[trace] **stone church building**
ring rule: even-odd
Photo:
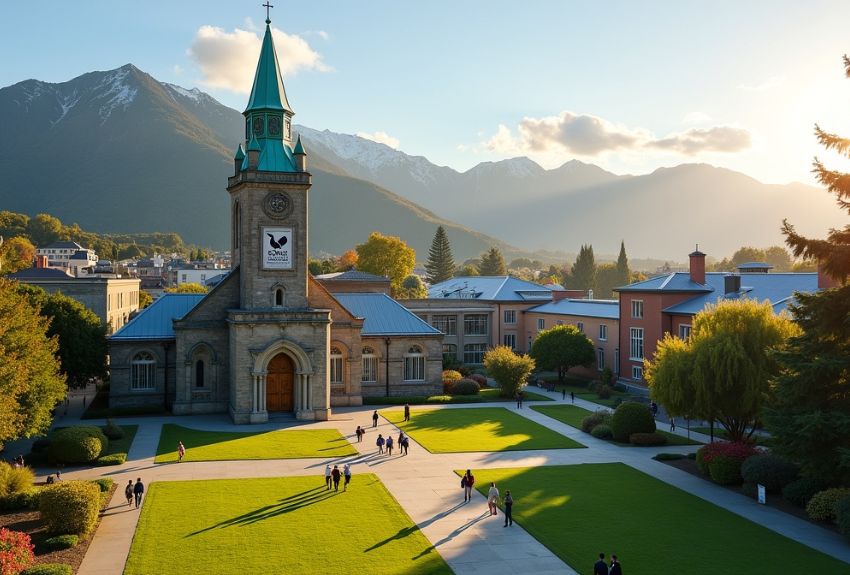
[[[228,178],[226,191],[230,194],[232,272],[208,294],[165,294],[110,338],[111,407],[157,405],[179,414],[228,412],[235,423],[262,423],[275,413],[293,413],[297,419],[328,420],[333,406],[361,405],[363,396],[392,395],[427,395],[441,392],[442,334],[389,297],[387,280],[357,271],[316,279],[308,273],[308,196],[312,181],[300,136],[293,145],[292,118],[268,21],[245,118],[245,143],[239,144],[234,159],[234,175]]]

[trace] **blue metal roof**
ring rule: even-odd
[[[741,275],[741,288],[737,293],[725,294],[725,277],[731,274],[717,272],[706,273],[706,287],[713,290],[707,293],[700,294],[688,300],[669,307],[662,311],[669,313],[686,314],[695,314],[704,309],[707,304],[714,304],[726,300],[747,298],[761,302],[767,299],[772,305],[775,313],[779,313],[785,309],[789,303],[794,302],[794,292],[817,292],[818,288],[817,273],[765,273],[745,274]],[[688,272],[676,272],[680,274],[687,276]]]
[[[773,269],[774,266],[763,262],[745,262],[738,265],[737,269],[741,270],[742,269]]]
[[[656,276],[643,281],[637,282],[617,288],[613,291],[624,292],[642,292],[651,291],[678,292],[691,292],[698,293],[711,291],[711,288],[706,285],[700,284],[691,280],[689,272],[672,272],[672,273]]]
[[[523,280],[510,276],[472,276],[470,277],[458,277],[435,284],[428,291],[428,299],[473,299],[487,301],[513,301],[518,302],[548,300],[552,300],[552,291],[550,287]]]
[[[386,335],[439,335],[441,332],[430,325],[403,306],[387,295],[382,293],[336,293],[332,295],[351,313],[365,320],[361,332],[363,336]]]
[[[527,310],[530,313],[538,313],[579,316],[619,320],[619,300],[613,300],[561,299],[560,301],[547,303]]]
[[[175,337],[173,326],[173,320],[182,318],[204,298],[207,294],[189,294],[165,293],[114,334],[108,339],[117,341],[132,340],[161,339],[171,339]]]

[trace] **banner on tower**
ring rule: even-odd
[[[292,228],[270,227],[263,227],[261,232],[262,236],[260,240],[262,248],[262,269],[292,269],[293,265],[293,259],[292,255],[294,254]]]

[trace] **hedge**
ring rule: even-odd
[[[592,428],[591,435],[599,439],[609,440],[613,438],[613,434],[612,430],[610,426],[603,423],[601,423]]]
[[[84,535],[91,531],[97,521],[101,504],[100,497],[100,489],[97,484],[85,481],[68,481],[45,487],[42,491],[39,502],[39,509],[42,519],[46,524],[49,532],[57,534],[75,534]]]
[[[477,382],[470,379],[461,379],[453,384],[451,390],[451,395],[474,395],[478,394],[480,390],[480,386]]]
[[[820,478],[810,477],[802,477],[793,481],[783,488],[782,493],[784,499],[799,507],[805,507],[815,494],[829,487],[826,481]]]
[[[37,509],[41,488],[33,487],[27,490],[0,497],[0,510],[7,511],[14,511],[26,509]]]
[[[806,512],[810,519],[817,521],[835,521],[837,516],[837,506],[841,501],[850,497],[850,488],[830,488],[817,493],[811,498],[806,507]]]
[[[656,429],[655,421],[648,407],[645,405],[633,402],[626,402],[618,406],[614,413],[612,420],[612,429],[615,441],[628,442],[631,435],[637,433],[654,433]]]
[[[127,453],[118,453],[107,455],[101,456],[93,463],[98,466],[105,466],[120,465],[126,462]]]
[[[66,564],[52,563],[47,563],[34,566],[21,572],[20,575],[72,575],[73,572],[71,566]]]
[[[97,459],[108,448],[108,439],[98,427],[90,426],[76,426],[57,430],[53,432],[49,449],[50,459],[55,462],[68,463],[90,463]]]
[[[676,453],[659,453],[652,458],[658,461],[671,461],[685,459],[687,455]]]
[[[767,491],[777,493],[797,478],[799,473],[798,467],[785,459],[773,454],[757,454],[746,459],[741,467],[741,474],[744,481],[750,483],[763,485]]]
[[[107,492],[111,489],[114,484],[114,480],[111,478],[100,478],[89,481],[98,486],[100,492],[102,493]]]
[[[659,433],[655,432],[653,433],[634,433],[629,436],[629,442],[634,445],[639,446],[659,446],[667,444],[667,438]]]
[[[591,433],[596,426],[603,424],[610,426],[611,420],[611,414],[606,410],[598,410],[582,419],[581,428],[585,433]]]
[[[839,532],[847,538],[850,539],[850,498],[841,499],[836,506],[836,522],[838,526]]]
[[[754,455],[760,453],[755,446],[749,443],[720,441],[703,446],[697,452],[697,464],[701,472],[705,475],[709,475],[713,481],[723,485],[738,484],[742,483],[741,468],[744,461]]]
[[[69,534],[61,535],[48,538],[41,543],[40,547],[47,551],[55,551],[67,549],[74,547],[79,543],[79,538],[77,535]]]

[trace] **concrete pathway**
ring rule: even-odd
[[[126,506],[122,486],[139,476],[147,483],[162,481],[323,474],[325,464],[351,463],[354,476],[352,485],[355,489],[357,473],[375,473],[457,574],[486,573],[490,575],[533,573],[540,575],[576,573],[518,525],[504,529],[502,516],[489,517],[485,498],[476,492],[472,502],[465,504],[455,469],[476,468],[525,467],[587,463],[621,462],[818,550],[850,563],[850,549],[839,535],[757,503],[748,498],[651,459],[656,452],[691,452],[697,446],[668,446],[657,448],[624,448],[593,437],[530,409],[533,402],[526,402],[524,409],[515,409],[513,402],[438,406],[417,406],[412,409],[460,409],[497,406],[506,408],[584,444],[589,448],[528,451],[432,454],[411,440],[410,456],[377,456],[373,443],[378,433],[398,435],[398,429],[382,418],[377,430],[371,428],[372,407],[335,409],[333,420],[306,424],[288,419],[250,428],[254,431],[292,427],[312,429],[339,429],[358,450],[358,455],[333,459],[301,459],[153,464],[162,423],[170,422],[197,429],[220,430],[246,430],[230,423],[225,415],[139,418],[123,418],[120,423],[140,425],[126,464],[110,468],[65,470],[63,478],[112,477],[119,486],[78,573],[82,575],[120,575],[130,548],[139,512]],[[368,429],[363,443],[356,443],[353,432],[358,424]],[[592,410],[600,406],[576,398],[575,405]],[[564,403],[559,394],[533,390],[557,399],[545,404]]]

